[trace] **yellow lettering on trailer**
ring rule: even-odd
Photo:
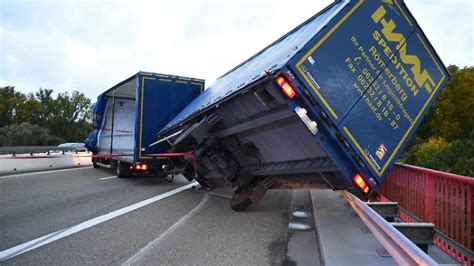
[[[382,4],[372,15],[372,18],[375,23],[381,23],[383,27],[382,32],[384,36],[388,41],[397,43],[396,47],[399,51],[399,56],[402,62],[406,65],[411,65],[410,69],[413,75],[415,81],[419,88],[423,88],[430,94],[431,94],[436,84],[431,76],[426,69],[422,70],[420,58],[416,55],[408,54],[407,49],[408,44],[404,35],[400,33],[394,32],[397,26],[395,22],[391,19],[388,22],[385,18],[387,11]],[[410,88],[415,97],[418,93],[418,88],[414,86],[413,79],[404,74],[403,77],[405,81]],[[397,69],[403,69],[401,65],[396,64]],[[374,34],[374,38],[382,36]],[[381,39],[380,39],[378,44],[382,46]]]

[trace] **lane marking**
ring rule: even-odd
[[[110,179],[117,178],[117,176],[111,176],[107,177],[100,178],[97,180],[102,180],[100,181]]]
[[[185,223],[206,204],[210,196],[206,194],[198,205],[195,207],[188,213],[181,218],[164,232],[155,239],[149,243],[135,254],[124,262],[122,265],[123,266],[135,265],[147,254],[158,245],[163,240],[175,231]]]
[[[4,176],[0,176],[0,179],[8,178],[13,177],[25,176],[41,174],[53,173],[57,172],[72,171],[76,170],[89,169],[93,167],[91,166],[87,166],[89,167],[70,168],[66,169],[52,170],[36,172],[25,173],[21,174],[10,175]]]
[[[24,253],[35,249],[61,239],[76,233],[87,229],[122,215],[146,206],[181,192],[199,184],[196,181],[189,184],[172,190],[148,199],[109,213],[89,220],[65,229],[59,230],[55,232],[38,238],[16,246],[2,251],[0,251],[0,262],[4,261]]]
[[[204,193],[202,194],[218,197],[228,199],[232,199],[232,195],[228,194],[221,193],[212,191],[213,190],[209,191],[205,191],[196,189],[195,191],[199,192],[200,193]]]

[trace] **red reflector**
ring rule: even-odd
[[[369,187],[366,183],[362,176],[360,174],[356,174],[353,179],[353,180],[358,187],[365,193],[367,194],[368,193],[370,188]]]
[[[295,91],[291,86],[283,77],[280,76],[276,78],[276,82],[278,83],[282,90],[285,95],[290,99],[291,99],[296,96],[296,92]]]

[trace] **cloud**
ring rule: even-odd
[[[28,84],[29,80],[42,81],[35,86],[51,86],[61,83],[64,74],[65,60],[57,60],[65,57],[65,50],[63,44],[52,41],[58,37],[56,34],[26,30],[11,31],[9,30],[2,30],[2,52],[1,56],[2,66],[0,69],[0,77],[6,81],[19,81]]]
[[[3,0],[0,4],[0,85],[13,85],[23,92],[35,91],[40,87],[50,88],[56,91],[80,90],[93,99],[103,91],[140,70],[204,78],[208,85],[219,76],[252,55],[332,2],[332,0],[316,1],[295,0],[290,3],[282,0],[238,1],[198,0],[194,1],[40,1],[23,1]],[[407,1],[409,7],[446,64],[473,65],[472,4],[468,1],[446,1]]]

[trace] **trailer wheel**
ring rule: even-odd
[[[162,178],[166,181],[170,183],[174,181],[174,174],[169,174],[171,175],[164,175]]]
[[[98,164],[97,163],[97,158],[92,158],[92,162],[93,168],[97,168],[95,169],[100,168]]]
[[[248,208],[252,203],[251,199],[250,198],[250,193],[246,193],[245,192],[241,193],[235,193],[230,201],[230,207],[235,211],[240,212]]]
[[[120,161],[117,161],[116,164],[116,169],[117,177],[119,178],[123,178],[130,177],[131,173],[128,164]]]
[[[154,174],[155,177],[160,178],[170,183],[173,182],[174,178],[174,174],[167,174],[161,171],[159,171]]]

